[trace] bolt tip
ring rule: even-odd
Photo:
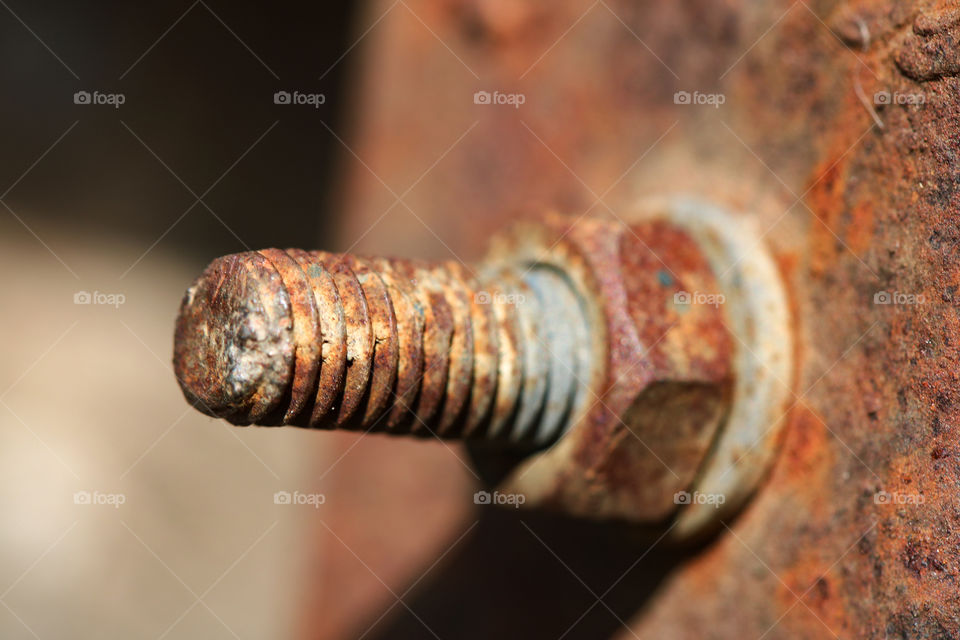
[[[176,324],[174,350],[174,370],[183,392],[189,402],[206,414],[227,419],[237,424],[248,424],[261,420],[278,405],[290,383],[293,371],[294,349],[290,300],[279,274],[269,261],[258,253],[249,252],[226,256],[213,261],[185,293]]]

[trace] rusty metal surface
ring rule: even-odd
[[[713,638],[945,638],[960,635],[958,469],[956,464],[957,376],[957,161],[960,156],[956,6],[953,2],[872,0],[844,2],[561,2],[540,6],[440,0],[409,5],[423,21],[399,13],[384,21],[368,48],[353,150],[366,166],[352,165],[345,184],[345,238],[358,238],[393,201],[367,167],[392,184],[418,183],[399,211],[372,228],[364,247],[431,245],[412,212],[458,254],[477,255],[473,242],[519,209],[547,206],[626,219],[634,201],[644,195],[685,192],[756,215],[788,284],[796,331],[796,389],[787,418],[782,456],[750,507],[694,557],[672,571],[629,624],[640,637]],[[474,92],[495,89],[527,96],[521,108],[473,104]],[[722,107],[675,104],[678,90],[726,96]],[[873,304],[878,291],[924,297],[925,304]],[[922,505],[877,501],[885,495],[922,497]],[[389,9],[388,2],[370,9],[371,21]],[[426,175],[422,175],[461,136],[465,136]],[[923,105],[896,98],[921,93]]]
[[[556,446],[530,459],[506,481],[505,490],[524,494],[531,505],[544,505],[560,511],[595,518],[614,518],[652,523],[661,522],[677,509],[674,493],[690,488],[726,412],[730,395],[732,338],[728,335],[720,304],[675,304],[677,294],[719,291],[711,270],[698,246],[680,229],[662,220],[627,225],[591,215],[578,219],[557,215],[547,217],[544,230],[532,225],[520,226],[512,239],[498,244],[494,254],[501,259],[550,264],[576,283],[591,333],[590,371],[579,374],[588,391],[576,407],[571,429]]]
[[[320,260],[313,260],[307,252],[302,250],[289,250],[288,252],[298,263],[308,279],[314,297],[318,315],[320,348],[320,363],[317,381],[317,392],[308,424],[316,426],[321,425],[334,403],[342,384],[347,364],[346,320],[344,316],[343,305],[332,274],[325,268]]]
[[[174,362],[175,375],[183,382],[188,400],[204,412],[231,418],[242,424],[265,419],[290,383],[290,375],[296,351],[296,345],[291,335],[290,300],[280,274],[264,256],[256,254],[243,259],[231,255],[214,261],[183,297],[181,318],[177,324],[175,340],[181,347],[182,357]],[[236,349],[238,345],[254,344],[257,348]]]
[[[305,272],[293,257],[278,249],[266,249],[258,252],[269,261],[278,272],[290,302],[290,317],[293,327],[292,331],[294,343],[294,367],[289,390],[284,390],[284,394],[289,396],[288,406],[278,406],[282,421],[288,421],[301,412],[312,393],[319,368],[321,339],[320,332],[319,315],[311,285]],[[218,282],[217,286],[230,286],[228,277]],[[223,331],[215,324],[209,328],[211,333]],[[245,344],[241,349],[249,345],[251,341]],[[231,350],[239,350],[235,345]]]
[[[175,370],[186,398],[203,412],[238,424],[320,426],[444,438],[479,437],[526,449],[555,441],[569,426],[572,411],[567,399],[576,397],[580,379],[606,362],[584,358],[577,366],[543,355],[565,348],[573,354],[592,334],[579,308],[586,291],[574,293],[567,277],[539,281],[536,293],[525,281],[539,267],[516,261],[482,265],[486,275],[470,290],[451,263],[433,264],[397,259],[365,259],[348,254],[332,255],[294,250],[267,249],[220,258],[204,271],[184,296],[176,325],[174,352]],[[548,300],[556,301],[570,299],[566,323],[545,315]],[[493,308],[494,325],[483,314],[475,326],[468,301]],[[464,412],[469,395],[479,395],[484,413],[473,415]],[[236,406],[264,405],[255,416],[237,412]],[[492,410],[488,400],[495,371],[497,383]],[[479,331],[496,332],[498,337],[475,337]],[[491,359],[484,356],[493,343],[498,346]]]
[[[341,311],[346,323],[344,337],[347,363],[343,387],[337,389],[336,398],[331,406],[336,412],[335,426],[344,426],[349,425],[360,405],[372,364],[373,342],[372,326],[368,307],[357,277],[347,264],[335,255],[319,252],[311,252],[310,256],[321,266],[332,274],[338,293],[337,303],[341,305]]]

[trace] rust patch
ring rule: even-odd
[[[472,373],[474,369],[474,330],[471,314],[471,303],[470,294],[465,285],[455,277],[448,265],[431,269],[430,275],[444,291],[444,296],[451,308],[453,327],[449,348],[449,368],[442,410],[436,430],[437,434],[445,437],[456,435],[454,427],[462,427],[463,423],[462,416],[472,384]]]
[[[482,292],[479,284],[463,265],[456,263],[446,263],[453,282],[464,287],[470,302],[470,316],[474,349],[473,359],[474,363],[468,400],[468,405],[462,429],[464,435],[469,436],[480,432],[488,420],[498,384],[499,358],[500,349],[498,332],[493,307],[480,296]]]
[[[896,55],[896,63],[903,73],[910,78],[919,82],[925,82],[939,78],[957,75],[960,71],[960,14],[956,8],[932,11],[918,16],[913,27],[914,34],[905,39]]]
[[[846,167],[842,154],[845,149],[831,155],[818,166],[812,173],[817,182],[811,186],[807,195],[808,205],[815,219],[811,224],[810,234],[811,238],[809,259],[811,269],[815,275],[822,275],[830,269],[843,249],[834,234],[845,211],[843,199],[846,187]]]
[[[316,385],[317,391],[313,407],[304,425],[314,427],[331,426],[324,420],[341,391],[347,363],[346,321],[344,317],[342,303],[332,275],[319,263],[311,258],[309,254],[303,250],[291,249],[286,252],[297,261],[309,280],[314,296],[319,319],[321,340],[320,367]]]
[[[368,385],[372,364],[373,342],[374,338],[371,321],[364,293],[355,274],[339,255],[311,251],[311,256],[333,275],[343,306],[343,312],[346,322],[347,366],[339,406],[335,407],[336,415],[335,424],[339,427],[345,427],[351,424],[351,420],[360,406]]]
[[[295,347],[294,358],[295,364],[293,377],[289,389],[289,404],[276,417],[268,420],[279,424],[290,421],[301,412],[312,396],[319,364],[320,328],[317,306],[307,277],[296,260],[280,249],[266,249],[258,252],[269,260],[280,275],[290,301],[293,323],[293,335]]]
[[[424,328],[422,342],[422,373],[417,396],[412,407],[416,418],[411,431],[429,436],[435,427],[435,417],[443,400],[449,368],[448,355],[454,327],[452,311],[443,292],[430,276],[427,265],[419,264],[408,261],[394,261],[393,268],[408,281],[424,316]]]
[[[228,255],[211,263],[184,295],[175,329],[174,372],[185,396],[192,405],[209,415],[225,418],[236,424],[249,424],[263,419],[278,406],[293,375],[296,344],[293,338],[293,319],[290,300],[280,274],[266,258],[256,253]]]

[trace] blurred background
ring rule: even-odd
[[[336,217],[330,213],[339,135],[346,136],[345,92],[360,60],[353,3],[211,3],[5,2],[0,10],[4,97],[0,107],[5,143],[0,151],[0,251],[4,297],[0,321],[6,333],[0,376],[0,538],[0,638],[267,638],[294,637],[300,627],[303,583],[316,557],[307,544],[312,505],[296,508],[273,503],[276,491],[320,492],[315,466],[337,459],[322,440],[283,430],[231,429],[186,407],[171,371],[172,324],[183,290],[216,255],[264,246],[321,245],[333,248]],[[274,103],[274,93],[285,90],[324,95],[323,105],[301,107]]]

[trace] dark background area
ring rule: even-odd
[[[0,166],[4,192],[41,154],[63,136],[46,158],[2,198],[30,228],[60,225],[91,233],[115,235],[145,250],[154,241],[192,253],[199,262],[249,246],[289,246],[305,236],[316,238],[330,230],[330,189],[338,143],[324,125],[344,136],[344,85],[361,52],[360,47],[343,56],[355,37],[351,27],[356,4],[347,2],[298,3],[210,2],[191,3],[67,2],[7,3],[0,10],[0,40],[4,62],[0,78],[5,88],[0,117],[6,124]],[[274,104],[273,94],[280,90],[325,94],[326,102],[319,107]],[[74,104],[74,92],[122,93],[126,101],[119,107]]]
[[[505,508],[486,511],[464,547],[418,589],[404,599],[409,609],[398,606],[370,629],[368,638],[383,639],[425,640],[434,637],[476,640],[499,637],[533,640],[586,640],[615,637],[636,615],[678,564],[694,556],[703,547],[692,545],[680,549],[662,541],[663,532],[641,532],[635,527],[614,523],[601,523],[550,514]]]

